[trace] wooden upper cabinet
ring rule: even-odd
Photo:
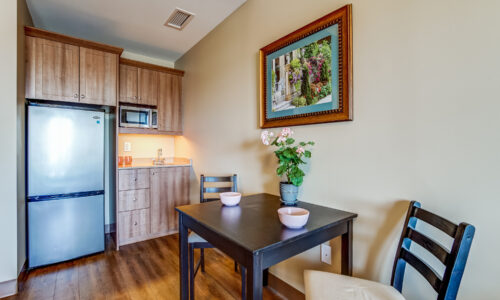
[[[159,78],[159,90],[158,113],[158,130],[163,131],[178,132],[182,132],[182,114],[181,105],[182,77],[166,73],[160,73]]]
[[[117,79],[118,57],[116,54],[80,47],[80,102],[85,103],[102,105],[115,106],[117,97]]]
[[[32,99],[53,100],[60,101],[79,102],[79,47],[49,40],[27,36],[26,41],[26,98]]]
[[[138,104],[138,69],[137,67],[120,64],[119,85],[119,98],[120,102],[131,103]]]
[[[138,98],[138,104],[148,105],[153,106],[157,106],[158,102],[158,80],[159,75],[158,72],[149,69],[139,68],[138,73],[138,89],[139,93]]]
[[[102,105],[115,106],[117,101],[118,58],[124,49],[64,35],[36,28],[25,26],[26,46],[26,98],[70,102],[78,102]]]

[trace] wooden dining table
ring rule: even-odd
[[[267,281],[266,276],[268,268],[280,262],[341,235],[341,273],[345,275],[352,275],[352,245],[353,221],[357,214],[300,201],[297,206],[308,210],[310,214],[307,224],[302,229],[289,229],[282,225],[279,220],[277,210],[283,206],[278,196],[267,194],[257,194],[243,197],[238,206],[226,207],[219,201],[181,206],[177,207],[179,221],[180,267],[180,297],[184,300],[189,299],[188,248],[188,230],[192,230],[220,250],[246,268],[247,273],[246,292],[246,299],[262,299],[262,290]]]

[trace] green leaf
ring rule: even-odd
[[[300,146],[304,146],[307,144],[304,142],[300,142],[300,144],[299,142]]]
[[[296,177],[291,179],[293,185],[298,186],[300,186],[301,185],[303,181],[303,177]]]
[[[291,158],[294,157],[295,153],[294,153],[293,149],[289,148],[286,148],[284,152],[283,151],[283,155],[287,158]]]
[[[286,140],[286,144],[289,145],[293,144],[295,141],[293,138],[287,138]]]
[[[282,175],[284,174],[287,168],[287,166],[285,165],[280,165],[280,167],[278,167],[276,171],[277,175],[281,176]]]
[[[304,153],[304,155],[305,157],[310,158],[311,156],[311,152],[308,150],[307,149]]]

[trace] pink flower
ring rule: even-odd
[[[302,147],[298,147],[296,151],[299,155],[305,152],[305,149]]]
[[[284,136],[280,135],[277,140],[278,143],[283,143],[285,142],[287,138]]]
[[[261,133],[261,139],[263,144],[265,145],[269,145],[270,143],[270,137],[271,137],[275,134],[272,132],[270,132],[266,130]]]
[[[281,132],[280,136],[287,137],[291,136],[293,133],[293,131],[289,128],[283,128]]]

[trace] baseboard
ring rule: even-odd
[[[268,283],[268,287],[272,289],[275,292],[286,299],[293,300],[305,300],[305,295],[301,292],[284,281],[280,279],[274,275],[270,273],[269,272]]]
[[[7,297],[13,295],[15,295],[17,292],[17,279],[13,279],[8,281],[0,282],[0,298]]]
[[[113,224],[105,224],[105,233],[107,234],[111,233],[116,232],[116,223],[111,223]]]
[[[26,282],[27,277],[28,273],[27,264],[28,263],[27,259],[26,259],[22,267],[21,271],[18,276],[17,283],[17,292],[21,291],[25,282]]]

